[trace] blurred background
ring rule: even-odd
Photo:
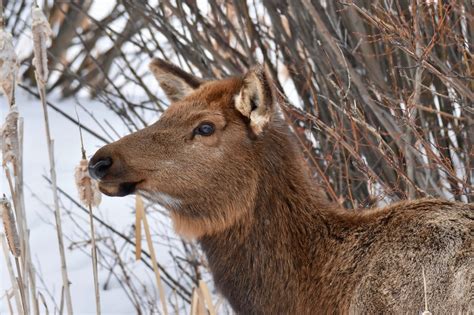
[[[87,210],[79,205],[73,179],[74,167],[80,159],[78,117],[83,125],[85,146],[89,157],[101,146],[153,123],[169,104],[148,69],[151,57],[166,59],[199,76],[210,80],[241,74],[257,62],[266,65],[278,91],[282,113],[295,132],[309,166],[308,170],[330,199],[350,209],[378,206],[398,200],[433,196],[464,202],[473,202],[474,138],[474,77],[473,60],[474,12],[472,1],[384,0],[337,1],[325,0],[247,0],[119,1],[105,0],[49,1],[37,0],[47,17],[53,32],[48,52],[49,77],[47,87],[52,134],[54,139],[68,260],[70,267],[72,296],[76,313],[94,313],[92,274],[90,270],[90,239]],[[2,0],[5,30],[11,32],[20,63],[17,103],[25,125],[24,149],[26,210],[29,220],[32,256],[38,275],[38,289],[51,313],[61,309],[61,287],[51,205],[47,154],[41,110],[35,80],[31,39],[31,0]],[[104,202],[95,213],[98,239],[100,283],[103,296],[103,313],[160,313],[160,309],[149,256],[145,253],[140,261],[135,261],[134,198],[114,199],[104,197]],[[189,313],[193,289],[201,279],[207,281],[219,314],[230,312],[224,301],[213,291],[205,260],[196,244],[179,239],[173,232],[165,210],[146,203],[170,313]],[[4,265],[0,293],[10,288]],[[3,118],[9,106],[0,103]],[[6,193],[6,182],[2,177],[2,192]]]

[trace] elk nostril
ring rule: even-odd
[[[90,174],[94,179],[99,180],[103,178],[112,164],[112,159],[110,158],[103,158],[105,159],[101,159],[93,164],[90,163],[88,168]]]

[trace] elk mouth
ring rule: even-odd
[[[106,195],[114,197],[122,197],[131,194],[135,192],[137,188],[137,185],[141,183],[143,181],[129,182],[117,182],[99,181],[99,190]]]

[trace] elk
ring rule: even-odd
[[[311,176],[289,126],[282,117],[271,80],[262,66],[257,66],[241,76],[217,80],[204,81],[163,60],[153,59],[150,68],[171,103],[156,123],[99,149],[89,162],[89,172],[98,180],[101,191],[109,196],[122,196],[142,190],[168,210],[176,232],[185,238],[198,240],[205,254],[216,286],[238,314],[399,313],[415,314],[424,310],[425,302],[433,313],[466,313],[474,309],[472,280],[474,205],[435,199],[425,199],[401,202],[382,208],[352,211],[346,210],[329,201]]]

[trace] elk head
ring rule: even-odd
[[[99,149],[90,161],[89,170],[92,176],[99,180],[99,186],[102,192],[111,196],[124,196],[138,191],[144,191],[170,211],[176,231],[184,237],[196,238],[225,229],[251,212],[255,203],[260,170],[265,160],[263,152],[264,140],[274,120],[278,120],[270,81],[264,69],[258,65],[243,76],[213,81],[203,81],[162,60],[154,59],[149,66],[171,103],[156,123]]]

